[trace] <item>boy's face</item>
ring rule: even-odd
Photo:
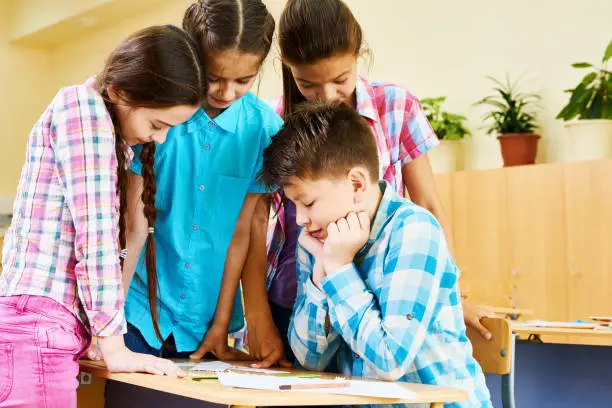
[[[288,184],[284,186],[285,195],[296,205],[296,221],[298,225],[302,226],[315,238],[324,241],[327,236],[327,226],[341,218],[345,217],[351,212],[358,210],[357,205],[359,198],[359,188],[348,178],[321,178],[316,180],[291,177]]]

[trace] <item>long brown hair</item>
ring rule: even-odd
[[[166,108],[183,105],[194,106],[199,105],[205,94],[205,76],[202,71],[201,56],[199,49],[181,29],[174,26],[166,25],[146,28],[132,35],[118,45],[108,58],[104,68],[96,79],[96,88],[104,98],[115,127],[116,152],[118,163],[118,180],[117,187],[120,197],[119,242],[122,249],[126,248],[126,201],[128,157],[125,143],[122,137],[115,105],[109,98],[108,90],[111,86],[124,104],[133,107],[154,108]],[[143,146],[141,154],[143,184],[142,199],[144,206],[144,213],[150,228],[154,227],[157,213],[155,206],[156,185],[154,168],[155,150],[155,142],[149,142]],[[156,256],[156,251],[154,235],[149,233],[145,253],[149,305],[156,335],[163,342],[158,322]]]
[[[363,36],[361,27],[347,5],[342,0],[288,0],[279,20],[279,45],[282,60],[294,64],[312,64],[320,60],[337,55],[351,53],[357,57],[362,50]],[[299,90],[289,67],[284,62],[282,67],[283,89],[283,116],[285,117],[293,112],[296,106],[306,100]]]
[[[272,44],[275,27],[275,22],[262,0],[199,0],[189,6],[185,13],[183,20],[183,28],[195,41],[203,54],[207,54],[224,51],[236,48],[243,52],[259,55],[264,59],[268,54]]]

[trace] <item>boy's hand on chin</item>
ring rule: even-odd
[[[323,251],[323,243],[318,239],[310,235],[310,233],[305,229],[303,229],[298,239],[299,244],[309,253],[316,259],[320,259]]]
[[[365,244],[369,238],[370,230],[370,218],[367,212],[362,211],[358,213],[350,212],[346,217],[328,225],[327,230],[327,237],[323,246],[323,265],[327,275],[352,262],[356,254]]]
[[[305,228],[301,233],[298,240],[299,244],[315,258],[315,262],[311,278],[314,285],[321,289],[320,283],[324,279],[326,275],[322,260],[323,244],[320,240],[310,235]]]

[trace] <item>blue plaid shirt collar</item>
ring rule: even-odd
[[[360,253],[366,250],[379,239],[384,229],[384,228],[393,217],[398,208],[402,205],[401,197],[397,195],[386,181],[379,181],[378,186],[383,194],[371,226],[369,238],[365,246],[360,251]]]

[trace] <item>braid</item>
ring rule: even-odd
[[[203,28],[204,33],[208,33],[210,26],[210,14],[211,8],[207,1],[208,0],[198,0],[198,4],[200,8],[200,10],[202,14]]]
[[[121,138],[116,135],[115,138],[115,147],[118,164],[117,173],[118,177],[117,182],[117,189],[119,196],[120,203],[119,216],[119,249],[123,251],[126,247],[126,222],[125,218],[127,203],[127,167],[126,148]],[[124,257],[120,257],[120,262],[122,269],[123,267]]]
[[[194,36],[194,40],[199,41],[200,38],[205,37],[209,34],[211,13],[211,8],[207,1],[208,0],[199,0],[196,2],[191,4],[186,11],[183,20],[183,29],[187,31],[190,35]]]
[[[149,234],[147,240],[145,251],[145,260],[147,276],[147,288],[149,304],[155,332],[160,341],[164,343],[159,327],[157,297],[158,285],[156,267],[156,248],[153,230],[155,224],[157,213],[155,206],[156,185],[154,165],[156,145],[153,141],[143,145],[140,156],[140,160],[142,164],[143,189],[142,196],[142,201],[144,205],[144,214],[149,226]]]
[[[108,111],[114,126],[115,138],[115,151],[118,165],[117,170],[117,180],[116,189],[119,196],[120,207],[119,212],[119,252],[125,250],[126,246],[126,222],[125,218],[127,203],[127,156],[126,147],[120,132],[119,123],[114,105],[109,101],[107,91],[105,90],[100,93],[104,98],[107,111]],[[122,269],[123,267],[124,258],[120,256],[119,260]],[[101,86],[97,84],[99,90]]]

